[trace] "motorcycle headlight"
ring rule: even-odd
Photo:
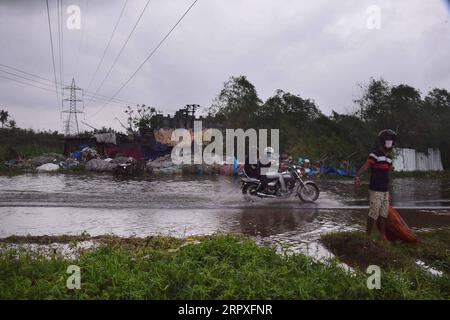
[[[301,170],[299,169],[297,169],[297,173],[301,174]]]

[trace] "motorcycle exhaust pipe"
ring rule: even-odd
[[[268,198],[276,198],[276,196],[274,195],[269,195],[262,193],[258,192],[257,194],[259,197]]]

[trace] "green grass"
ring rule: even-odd
[[[13,128],[15,129],[0,129],[0,162],[13,159],[17,157],[17,155],[28,158],[46,153],[52,152],[61,154],[63,150],[63,135],[56,133],[36,131],[29,129]]]
[[[193,243],[192,239],[180,239],[165,237],[133,238],[124,239],[110,236],[91,238],[86,235],[77,236],[47,237],[15,237],[0,240],[3,247],[10,243],[22,243],[31,242],[45,244],[56,242],[70,243],[90,239],[101,245],[94,249],[80,250],[78,258],[71,260],[55,253],[50,255],[19,248],[2,250],[0,254],[0,299],[7,299],[411,299],[449,298],[449,279],[434,277],[419,269],[407,272],[388,270],[382,272],[382,290],[370,290],[366,288],[367,275],[363,272],[350,273],[339,266],[337,260],[317,262],[302,254],[278,254],[274,248],[257,246],[252,240],[226,235],[219,235],[197,238],[198,244]],[[81,290],[66,289],[66,269],[71,263],[81,267]]]

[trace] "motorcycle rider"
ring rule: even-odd
[[[251,164],[249,160],[249,155],[247,155],[244,166],[244,172],[248,177],[260,180],[261,184],[258,190],[263,191],[267,187],[267,183],[271,180],[278,179],[281,189],[282,194],[287,192],[282,174],[276,170],[271,167],[274,161],[274,150],[271,146],[264,149],[265,155],[264,164],[259,158],[257,164]]]
[[[385,129],[379,132],[378,137],[379,148],[371,153],[366,161],[356,174],[355,179],[355,184],[359,186],[360,184],[360,176],[371,167],[369,191],[370,208],[367,220],[367,234],[370,235],[377,220],[379,218],[380,240],[382,241],[386,241],[386,223],[388,215],[389,203],[389,171],[392,167],[392,162],[391,151],[395,144],[396,136],[397,136],[396,132],[390,129]]]

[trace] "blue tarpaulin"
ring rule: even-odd
[[[346,170],[342,169],[337,169],[331,166],[327,166],[323,165],[320,170],[322,174],[335,174],[343,176],[353,177],[355,175],[354,172],[347,172]],[[354,167],[353,170],[351,171],[354,171]]]
[[[142,152],[145,159],[148,159],[153,160],[157,158],[161,157],[169,153],[171,149],[170,149],[168,145],[157,142],[151,146],[142,146]]]
[[[81,159],[81,151],[77,150],[77,151],[72,152],[71,157],[76,159],[79,160]]]

